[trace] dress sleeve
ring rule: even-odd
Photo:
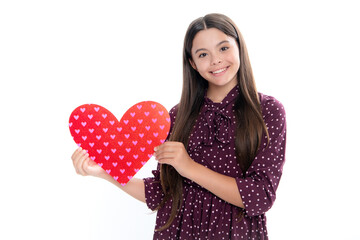
[[[160,181],[160,164],[158,164],[157,170],[152,170],[153,177],[145,178],[143,179],[145,187],[145,200],[148,207],[150,209],[153,211],[158,207],[162,199],[164,194],[163,193]]]
[[[158,164],[157,169],[153,171],[152,170],[153,177],[145,178],[143,179],[145,187],[145,200],[148,207],[150,209],[153,211],[158,207],[164,195],[162,189],[160,179],[160,164]],[[171,121],[170,131],[169,132],[171,133],[176,116],[177,110],[177,106],[174,106],[169,112],[170,117]],[[166,140],[168,140],[170,135],[171,134],[169,134]]]
[[[256,156],[246,173],[245,178],[236,178],[237,185],[243,202],[245,207],[245,211],[248,216],[255,216],[263,214],[271,208],[276,198],[276,192],[282,173],[283,165],[285,161],[286,131],[286,120],[285,111],[283,105],[273,97],[266,96],[262,101],[262,108],[263,118],[267,127],[269,135],[269,143],[266,147],[267,142],[267,138],[263,136],[263,140]]]

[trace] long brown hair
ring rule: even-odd
[[[190,64],[193,39],[198,32],[210,28],[215,28],[234,38],[239,48],[240,66],[237,76],[238,84],[240,87],[240,93],[235,102],[235,113],[237,126],[235,140],[237,160],[244,175],[255,157],[264,133],[268,136],[267,128],[263,120],[260,104],[251,66],[245,43],[241,34],[237,27],[230,18],[221,14],[209,14],[193,21],[189,26],[184,39],[183,56],[183,88],[176,118],[169,140],[181,142],[187,147],[190,134],[197,118],[204,100],[204,96],[208,83]],[[160,170],[160,177],[162,188],[164,193],[164,197],[157,209],[162,208],[168,200],[172,199],[172,208],[169,219],[165,225],[161,227],[158,231],[164,230],[170,226],[182,204],[183,178],[171,165],[162,164]]]

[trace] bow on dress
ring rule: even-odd
[[[221,143],[226,144],[230,142],[230,133],[229,133],[231,125],[231,118],[225,114],[226,108],[219,108],[215,106],[209,101],[207,99],[204,108],[206,109],[204,114],[205,122],[204,126],[205,126],[207,131],[204,131],[204,137],[203,139],[204,145],[212,146],[215,139]]]
[[[233,104],[239,94],[239,87],[237,86],[232,89],[224,99],[219,103],[215,103],[205,95],[203,105],[199,115],[199,118],[196,124],[197,126],[194,128],[195,132],[191,135],[189,145],[189,151],[192,152],[200,146],[212,146],[216,140],[219,144],[220,142],[219,146],[223,146],[231,142],[232,138],[232,134],[234,134],[232,125],[235,124],[233,117]]]

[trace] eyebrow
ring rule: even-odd
[[[226,40],[224,40],[220,42],[215,46],[219,46],[224,43],[228,43],[230,41]],[[207,50],[206,48],[199,48],[201,49],[197,49],[195,52],[195,54],[200,51]]]

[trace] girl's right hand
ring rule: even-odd
[[[73,153],[72,157],[73,164],[77,174],[84,176],[88,176],[89,175],[91,176],[104,178],[107,174],[104,169],[103,169],[96,163],[91,159],[89,158],[89,154],[84,150],[80,147]]]

